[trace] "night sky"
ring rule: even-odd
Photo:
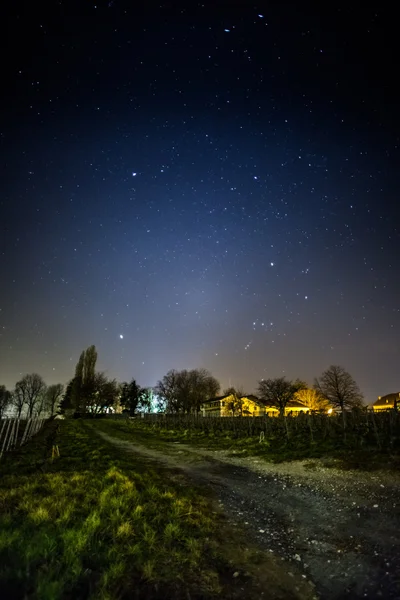
[[[1,108],[0,281],[0,382],[10,387],[26,372],[39,372],[49,384],[70,379],[81,350],[94,343],[99,353],[99,368],[121,381],[135,377],[142,386],[152,386],[170,369],[206,367],[223,385],[241,385],[251,394],[262,377],[299,377],[310,382],[331,364],[342,364],[357,380],[368,401],[400,389],[399,181],[400,177],[397,25],[395,16],[379,8],[352,9],[338,3],[277,3],[225,2],[160,4],[145,0],[139,11],[132,1],[9,3],[1,9],[3,63]]]

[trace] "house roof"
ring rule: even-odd
[[[378,407],[379,406],[384,406],[393,407],[394,405],[394,400],[396,399],[400,406],[400,394],[399,392],[397,393],[391,393],[384,396],[375,401],[372,406]]]
[[[301,402],[296,400],[292,400],[287,403],[287,407],[290,408],[290,407],[295,408],[306,409],[308,408],[305,404]]]
[[[260,401],[258,397],[254,395],[250,394],[249,395],[245,395],[240,398],[243,399],[248,399],[254,402],[258,403]]]
[[[222,400],[230,396],[232,394],[227,394],[229,395],[225,395],[214,397],[206,400],[201,404],[206,404],[217,401]]]
[[[213,402],[222,400],[230,397],[233,394],[225,394],[227,395],[223,395],[211,398],[203,402],[203,404],[205,404]],[[241,399],[248,399],[253,401],[254,402],[260,402],[258,398],[256,396],[249,394],[251,395],[247,395],[241,396],[240,400]]]

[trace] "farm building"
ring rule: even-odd
[[[256,396],[252,395],[238,397],[232,394],[229,394],[209,399],[201,405],[202,416],[219,416],[223,417],[240,416],[279,416],[279,409],[273,406],[268,405],[265,400],[260,399]],[[286,415],[295,415],[301,412],[306,412],[310,409],[300,402],[293,400],[288,403],[285,412]]]
[[[396,393],[391,393],[386,395],[382,397],[378,397],[378,399],[372,406],[374,412],[378,412],[385,411],[391,409],[400,408],[400,392]]]

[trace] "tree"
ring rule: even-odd
[[[137,384],[136,379],[132,379],[130,383],[124,382],[121,386],[121,393],[120,402],[124,409],[129,412],[130,416],[134,416],[137,411],[145,412],[151,409],[151,398],[152,394],[150,389],[142,388]]]
[[[96,376],[99,377],[95,370],[97,359],[97,352],[95,346],[93,345],[86,349],[84,354],[83,373],[82,398],[81,407],[81,411],[85,413],[87,405],[91,404],[93,397],[97,390],[95,386],[99,387],[100,380],[96,381]],[[100,383],[103,385],[104,381]]]
[[[343,416],[343,423],[345,426],[344,415],[345,409],[358,408],[362,406],[363,396],[357,384],[351,375],[341,366],[333,365],[323,372],[320,378],[315,379],[314,388],[334,407],[341,409]]]
[[[74,378],[69,381],[69,382],[66,387],[65,392],[60,404],[60,409],[63,414],[66,410],[70,410],[74,408],[75,408],[75,406],[73,400],[73,396]]]
[[[272,406],[278,408],[281,416],[284,416],[286,407],[289,401],[293,400],[302,382],[297,381],[295,382],[289,381],[284,377],[280,378],[261,380],[258,386],[258,394],[266,401],[268,406]]]
[[[142,395],[140,404],[139,409],[142,412],[151,412],[153,407],[153,392],[152,388],[143,388],[142,391]]]
[[[59,408],[59,404],[64,390],[63,384],[59,383],[57,384],[51,385],[47,388],[45,400],[45,407],[49,412],[51,417],[55,414]]]
[[[200,408],[203,403],[210,398],[215,397],[218,393],[220,389],[220,384],[206,369],[200,368],[202,369],[194,369],[188,372],[186,372],[188,381],[186,386],[187,394],[187,400],[186,404],[187,412],[192,412],[196,414],[200,413]]]
[[[85,351],[82,351],[78,361],[75,368],[75,373],[74,377],[71,382],[70,395],[70,401],[72,406],[75,410],[79,412],[81,403],[83,382],[83,375],[85,355]]]
[[[228,405],[227,404],[228,410],[232,411],[232,416],[235,416],[236,412],[243,416],[243,402],[242,398],[244,397],[244,392],[242,388],[228,387],[223,392],[223,396],[229,396]]]
[[[21,407],[19,411],[18,417],[20,417],[21,411],[24,404],[27,406],[27,417],[32,418],[34,411],[39,408],[44,394],[46,390],[46,385],[42,377],[36,373],[25,375],[16,385],[16,392],[21,399],[23,399]]]
[[[92,413],[99,414],[106,412],[106,410],[114,406],[118,397],[119,392],[118,385],[115,379],[109,380],[103,372],[95,372],[93,377],[91,374],[90,385],[90,393],[86,397],[85,411],[87,410]]]
[[[157,384],[155,388],[155,393],[167,412],[178,413],[198,413],[203,402],[209,398],[214,396],[218,393],[220,386],[217,380],[205,369],[194,369],[189,371],[187,370],[178,371],[174,370],[169,371]]]
[[[178,384],[179,376],[178,370],[170,370],[157,384],[155,388],[155,392],[158,397],[159,403],[159,408],[165,409],[168,412],[178,412],[179,406],[179,382]]]
[[[26,405],[25,393],[25,389],[20,382],[17,382],[14,390],[12,394],[12,405],[15,409],[17,418],[20,419],[23,410]]]
[[[92,345],[82,352],[77,363],[70,393],[71,403],[75,410],[82,413],[86,412],[88,406],[92,405],[94,395],[96,391],[96,381],[95,383],[96,373],[95,368],[97,360],[97,352],[95,346]]]
[[[312,411],[326,411],[330,405],[328,400],[322,396],[318,390],[311,388],[306,387],[299,390],[295,395],[295,399],[302,403]]]
[[[2,419],[4,414],[11,404],[12,396],[11,392],[7,390],[5,386],[4,385],[0,385],[0,419]]]

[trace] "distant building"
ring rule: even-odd
[[[301,402],[296,400],[292,400],[294,401],[289,401],[287,405],[286,404],[285,415],[290,414],[297,415],[300,413],[308,412],[310,409]]]
[[[205,401],[201,406],[201,412],[203,416],[218,416],[222,417],[243,416],[251,417],[260,416],[279,416],[279,409],[273,406],[268,405],[265,400],[259,398],[253,395],[249,395],[240,397],[236,397],[232,394],[220,396]],[[302,412],[306,412],[310,409],[298,401],[295,400],[288,402],[285,411],[285,415],[297,415]]]
[[[391,393],[381,397],[379,395],[378,399],[372,406],[374,412],[378,412],[385,411],[391,409],[395,409],[400,408],[400,392],[396,393]]]

